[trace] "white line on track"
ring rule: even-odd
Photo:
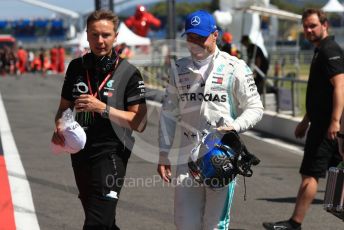
[[[0,132],[2,143],[4,158],[5,160],[9,178],[10,189],[14,208],[14,213],[16,228],[18,230],[22,230],[26,229],[33,230],[38,230],[40,229],[37,218],[32,198],[32,195],[29,183],[27,179],[25,171],[22,164],[18,150],[13,137],[6,112],[3,102],[2,97],[0,92]]]
[[[257,132],[253,131],[247,131],[242,134],[248,136],[266,143],[268,143],[284,148],[288,150],[292,153],[298,155],[303,156],[303,151],[302,147],[285,142],[278,139],[274,139],[265,137],[261,137]]]

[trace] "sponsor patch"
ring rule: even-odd
[[[180,97],[181,101],[194,101],[217,102],[226,102],[227,100],[227,98],[226,94],[223,95],[210,93],[203,94],[205,93],[183,93],[185,94],[180,94]]]
[[[113,93],[111,92],[106,91],[102,94],[107,97],[112,97],[113,95]]]
[[[219,77],[213,76],[213,78],[212,83],[216,84],[220,84],[220,86],[223,82],[223,77]]]
[[[114,80],[109,80],[106,85],[108,88],[112,88]]]
[[[331,57],[327,60],[337,60],[341,58],[340,56],[333,56],[335,57]]]
[[[212,86],[211,89],[210,87],[211,91],[226,91],[226,89],[222,86],[218,85],[220,86],[214,85],[216,86]]]

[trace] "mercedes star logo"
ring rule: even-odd
[[[193,26],[195,26],[199,25],[201,21],[199,17],[198,16],[194,16],[191,20],[191,25]]]

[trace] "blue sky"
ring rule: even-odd
[[[14,19],[25,18],[44,17],[48,17],[48,18],[53,16],[54,12],[35,6],[29,5],[31,4],[24,3],[18,0],[0,0],[0,19]],[[44,0],[44,2],[52,4],[69,9],[75,11],[79,13],[84,13],[89,11],[94,10],[94,0]]]
[[[0,19],[13,19],[28,18],[45,17],[49,18],[54,16],[54,12],[35,6],[23,2],[19,0],[0,0]],[[52,4],[57,6],[62,7],[75,11],[79,13],[85,13],[94,10],[95,6],[95,0],[40,0],[40,1]],[[136,4],[141,3],[146,4],[159,2],[159,0],[113,0],[116,2],[126,2],[122,6],[135,7]],[[208,0],[176,0],[176,2],[185,1],[193,2],[204,1],[210,1]],[[121,6],[116,7],[120,8]]]
[[[51,17],[55,14],[52,11],[20,1],[21,0],[0,0],[0,19],[17,19],[24,18],[47,17]],[[44,2],[72,10],[78,13],[84,13],[89,12],[95,9],[95,0],[39,0]],[[131,7],[135,7],[138,3],[142,4],[143,3],[152,3],[159,2],[159,0],[113,0],[116,2],[126,2],[120,6],[117,7],[119,8],[123,7],[123,5]],[[178,0],[176,1],[182,1]],[[198,1],[194,0],[192,1]]]

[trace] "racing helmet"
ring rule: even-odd
[[[196,181],[213,189],[219,189],[228,185],[232,181],[233,181],[238,174],[248,177],[252,176],[251,165],[256,165],[261,161],[257,158],[248,152],[245,146],[236,132],[232,131],[227,132],[224,134],[217,131],[205,134],[200,144],[200,154],[196,160],[190,160],[188,164],[190,173]]]

